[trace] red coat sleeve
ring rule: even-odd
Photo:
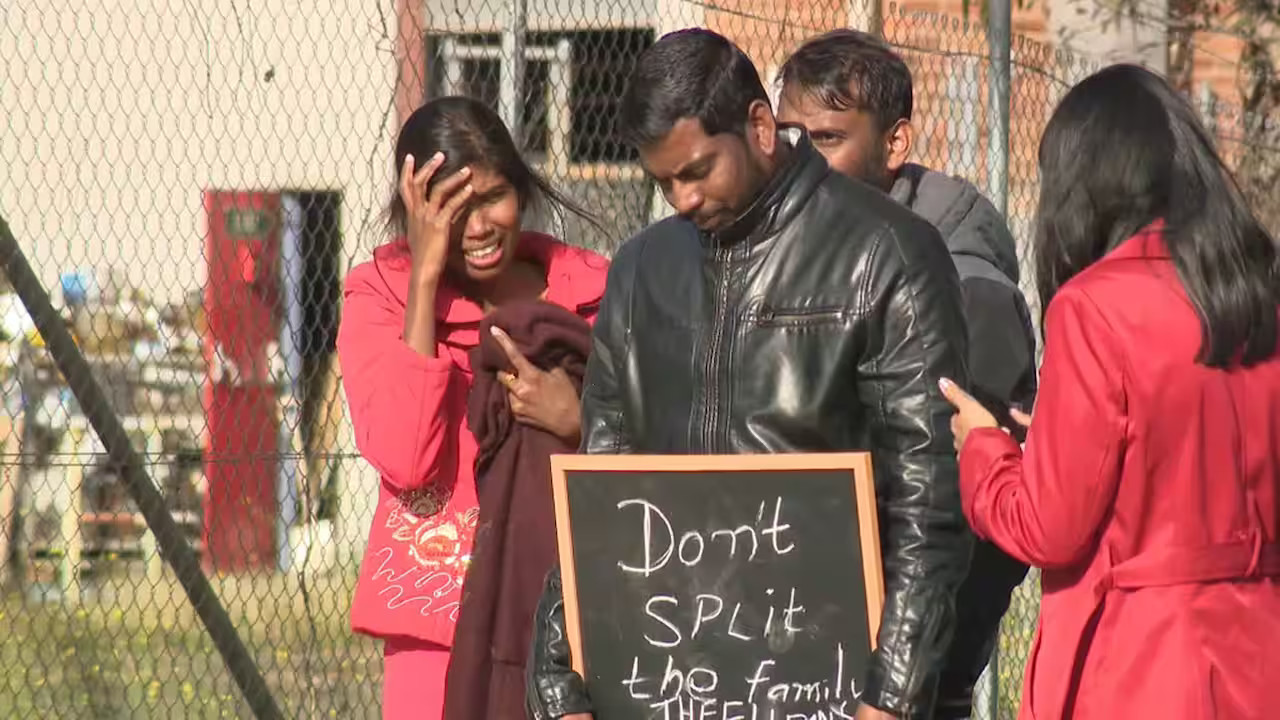
[[[461,374],[449,358],[428,358],[411,349],[403,340],[403,308],[386,290],[356,270],[347,279],[337,345],[344,386],[358,450],[381,474],[385,481],[401,490],[416,489],[438,481],[454,482],[456,473],[456,439],[463,419],[450,412],[450,394],[463,392]]]
[[[1127,424],[1124,385],[1125,362],[1113,334],[1091,300],[1082,291],[1067,289],[1053,299],[1045,322],[1047,333],[1040,389],[1024,455],[1015,442],[1001,430],[985,429],[971,432],[960,454],[961,493],[965,512],[975,532],[1023,562],[1046,569],[1074,565],[1092,550],[1102,521],[1114,501],[1121,470]]]

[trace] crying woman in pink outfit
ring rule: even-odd
[[[346,393],[359,451],[381,474],[378,502],[353,602],[352,629],[384,640],[383,718],[437,720],[441,714],[445,676],[478,514],[474,470],[476,443],[466,424],[467,399],[472,380],[469,352],[478,345],[481,318],[505,303],[540,299],[569,309],[592,322],[604,289],[608,261],[598,255],[521,228],[522,215],[536,202],[592,219],[555,190],[525,163],[500,118],[482,102],[447,96],[427,103],[410,116],[399,135],[394,156],[400,183],[388,209],[395,241],[375,249],[372,260],[354,267],[346,279],[338,348]],[[505,377],[504,381],[520,387],[522,420],[574,443],[579,432],[578,397],[574,386],[562,376],[529,369],[530,377]]]

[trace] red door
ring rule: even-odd
[[[209,370],[203,399],[208,427],[205,464],[208,492],[204,506],[205,562],[211,569],[230,572],[275,566],[275,525],[278,512],[275,489],[277,474],[277,391],[270,372],[278,336],[278,267],[281,224],[280,195],[273,193],[206,191],[204,197],[208,228],[205,246],[207,273],[204,302],[207,325],[203,346]]]

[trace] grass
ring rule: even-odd
[[[180,587],[168,573],[158,584],[140,577],[118,577],[100,584],[82,603],[33,602],[12,594],[0,599],[0,716],[7,718],[144,718],[244,718],[252,715]],[[380,718],[381,656],[379,643],[350,633],[347,622],[353,577],[337,576],[310,579],[311,608],[308,615],[297,578],[272,575],[213,578],[214,587],[249,648],[284,714],[294,718]],[[975,714],[985,720],[1015,720],[1021,695],[1023,670],[1034,632],[1039,594],[1038,578],[1033,574],[1016,593],[1001,633],[997,717]]]
[[[0,600],[0,716],[7,718],[239,718],[252,716],[201,623],[175,580],[168,575],[157,584],[138,577],[106,580],[80,603],[38,602],[9,593]],[[353,579],[342,576],[310,579],[310,613],[305,609],[297,578],[274,575],[213,578],[214,587],[262,672],[276,700],[287,717],[318,718],[380,717],[381,653],[378,642],[352,634],[346,621]]]

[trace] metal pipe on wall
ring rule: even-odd
[[[525,144],[521,120],[524,97],[525,39],[527,20],[527,0],[508,0],[508,21],[502,35],[501,45],[502,59],[500,77],[500,92],[499,103],[502,116],[509,129],[517,147],[523,148]]]
[[[847,21],[848,27],[862,31],[883,38],[884,34],[884,27],[882,9],[880,0],[849,0],[847,14]]]
[[[276,492],[278,511],[276,531],[278,566],[282,573],[291,569],[293,550],[288,531],[299,521],[300,486],[306,486],[298,480],[305,476],[306,465],[305,450],[302,446],[300,429],[303,364],[301,343],[304,329],[303,282],[305,266],[303,241],[305,214],[300,198],[294,194],[286,194],[281,197],[283,226],[281,236],[280,284],[284,308],[278,343],[284,370],[278,443],[281,453]],[[311,523],[315,518],[303,517],[303,523]]]

